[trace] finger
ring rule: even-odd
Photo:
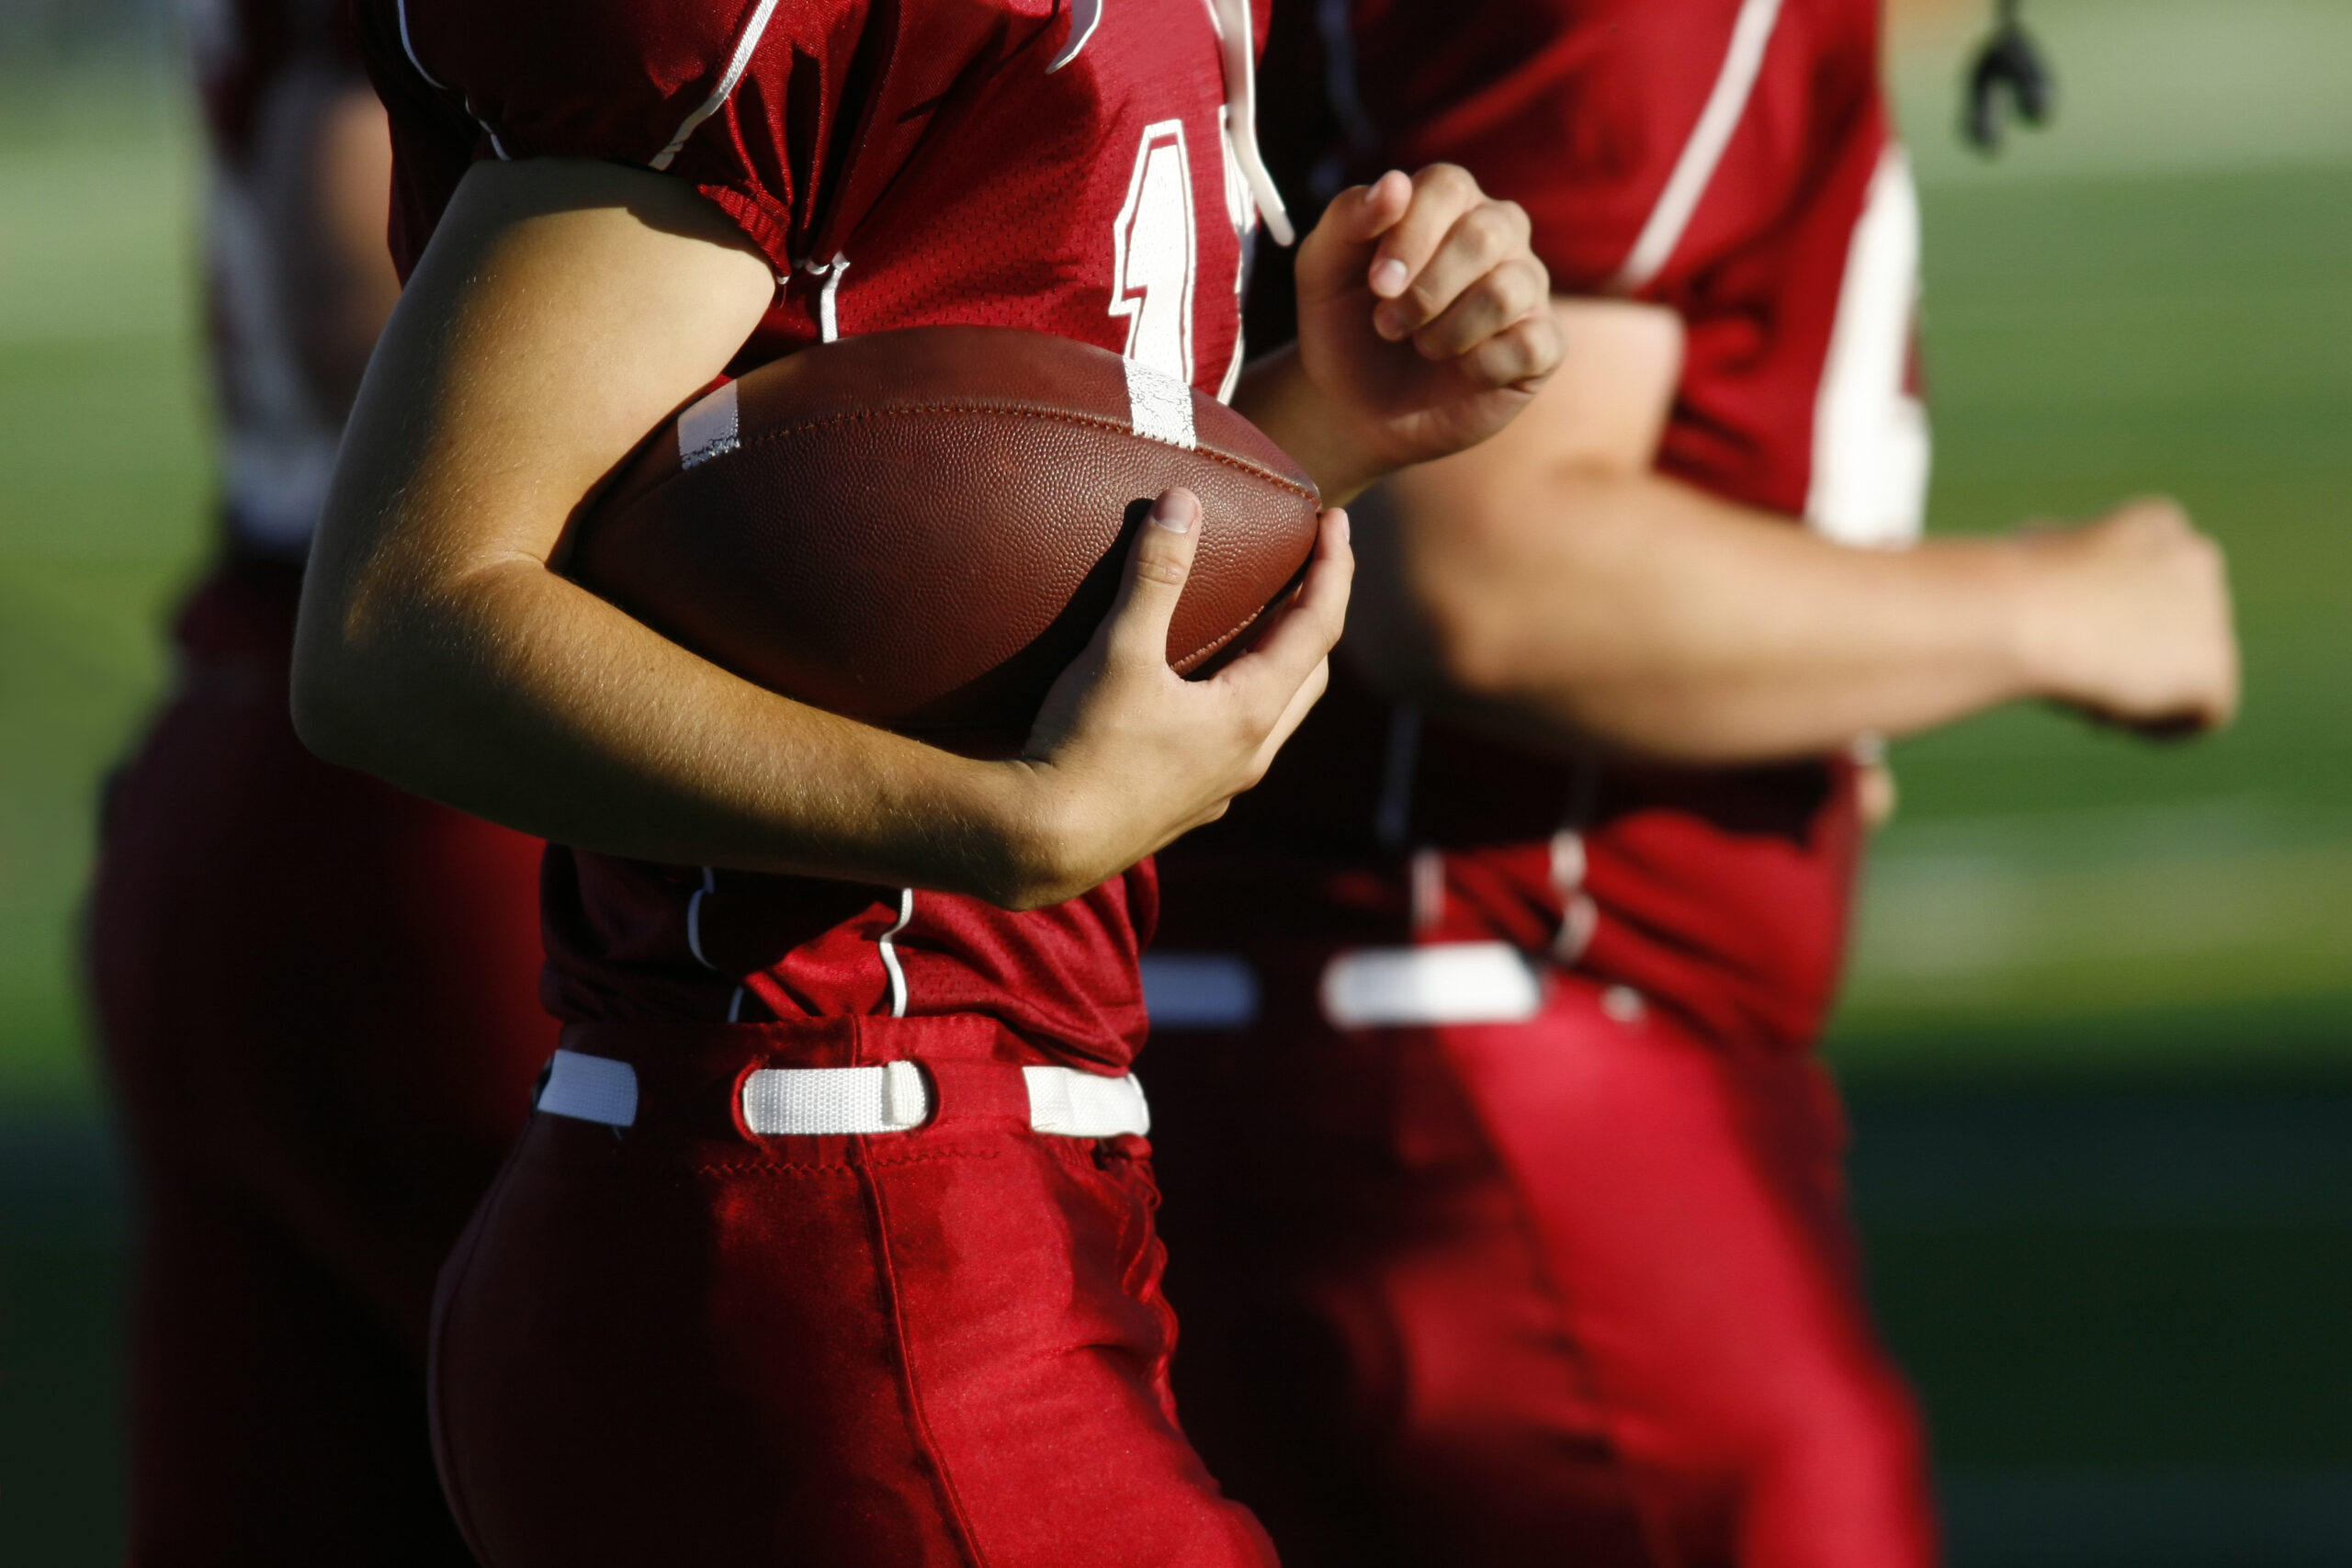
[[[1472,383],[1492,389],[1510,388],[1532,391],[1541,386],[1561,364],[1566,345],[1562,329],[1551,311],[1539,310],[1487,340],[1454,362]]]
[[[1443,311],[1453,300],[1496,266],[1519,257],[1532,260],[1528,250],[1530,229],[1525,213],[1514,203],[1487,201],[1481,196],[1457,211],[1414,268],[1408,285],[1374,310],[1374,327],[1392,341],[1407,337]],[[1415,223],[1416,213],[1409,212],[1382,243],[1383,249]]]
[[[1414,347],[1425,357],[1436,362],[1459,357],[1535,311],[1548,295],[1548,273],[1532,257],[1508,258],[1471,282],[1431,321],[1413,333]]]
[[[1315,664],[1327,656],[1343,630],[1346,605],[1354,569],[1346,513],[1336,507],[1324,513],[1317,549],[1298,592],[1253,647],[1213,678],[1238,686],[1256,686],[1261,682],[1280,694],[1267,706],[1275,713]]]
[[[1402,217],[1413,201],[1414,185],[1401,171],[1390,171],[1370,185],[1352,187],[1339,194],[1327,207],[1323,218],[1302,243],[1296,267],[1296,283],[1302,301],[1348,295],[1363,286],[1374,243]]]
[[[1196,552],[1202,520],[1200,502],[1193,491],[1179,486],[1159,496],[1129,548],[1118,595],[1101,629],[1107,649],[1115,659],[1165,662],[1168,631]]]
[[[1389,170],[1369,185],[1353,187],[1334,198],[1326,212],[1334,222],[1334,237],[1354,245],[1368,245],[1391,228],[1409,209],[1416,192],[1412,179],[1399,170]]]
[[[1412,176],[1410,204],[1381,234],[1365,275],[1368,287],[1377,298],[1393,302],[1405,296],[1461,218],[1485,199],[1474,178],[1458,165],[1442,164],[1429,166]],[[1401,337],[1419,322],[1418,319],[1392,336]]]

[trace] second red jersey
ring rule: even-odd
[[[1916,201],[1879,88],[1879,0],[1357,0],[1280,17],[1267,77],[1270,117],[1311,96],[1323,106],[1276,155],[1290,173],[1463,164],[1490,194],[1521,203],[1557,293],[1634,298],[1673,308],[1685,328],[1686,357],[1657,462],[1660,472],[1855,546],[1897,546],[1917,535],[1924,499],[1928,439],[1911,352],[1917,285]],[[1842,758],[1698,773],[1545,758],[1385,704],[1335,668],[1334,686],[1253,795],[1168,854],[1170,945],[1202,948],[1503,940],[1678,1010],[1719,1042],[1786,1048],[1814,1038],[1836,990],[1860,833]]]
[[[1228,390],[1241,355],[1238,299],[1255,208],[1228,135],[1227,27],[1249,28],[1247,6],[1181,0],[936,0],[911,6],[825,0],[362,0],[363,36],[396,140],[393,245],[403,273],[414,264],[458,182],[476,160],[557,155],[627,162],[685,180],[729,214],[772,261],[776,299],[734,370],[842,334],[932,324],[988,324],[1049,332],[1120,352],[1214,394]],[[959,896],[628,861],[556,848],[547,861],[548,1001],[561,1018],[578,1021],[977,1013],[998,1018],[1048,1054],[1116,1069],[1140,1043],[1145,1022],[1135,958],[1156,917],[1156,879],[1148,863],[1062,906],[1015,915]]]

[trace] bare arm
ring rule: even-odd
[[[2220,554],[2168,502],[2136,502],[2083,526],[1883,551],[1840,547],[1772,514],[1730,504],[1653,471],[1650,463],[1679,372],[1679,323],[1655,307],[1555,301],[1568,344],[1563,368],[1517,423],[1481,447],[1399,474],[1358,513],[1365,569],[1348,645],[1384,683],[1533,736],[1581,736],[1673,762],[1730,764],[1817,753],[1869,731],[1906,734],[2018,697],[2045,697],[2149,729],[2196,728],[2225,721],[2236,705],[2236,660]]]
[[[1346,598],[1345,519],[1332,515],[1300,604],[1255,651],[1206,682],[1182,682],[1165,665],[1164,630],[1197,538],[1197,503],[1173,491],[1131,552],[1119,607],[1050,701],[1027,758],[975,761],[806,706],[744,682],[669,642],[557,574],[548,564],[577,502],[635,443],[718,374],[763,315],[775,287],[769,267],[717,210],[680,183],[605,164],[540,160],[475,167],[465,179],[390,322],[356,400],[307,580],[295,668],[294,713],[304,739],[323,756],[563,843],[629,856],[967,891],[1010,906],[1033,906],[1079,893],[1221,809],[1254,779],[1316,694]]]
[[[272,93],[256,132],[265,234],[274,254],[271,274],[288,297],[295,355],[322,412],[340,422],[351,405],[377,337],[400,294],[398,281],[384,243],[385,193],[390,184],[390,152],[384,111],[366,81],[324,64],[297,68]]]

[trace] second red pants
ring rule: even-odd
[[[1833,1090],[1809,1057],[1738,1058],[1574,976],[1555,976],[1545,1010],[1527,1023],[1336,1032],[1277,988],[1269,1019],[1244,1034],[1162,1035],[1149,1050],[1175,1299],[1188,1329],[1175,1380],[1190,1429],[1219,1479],[1262,1517],[1290,1568],[1332,1563],[1497,1568],[1558,1563],[1689,1568],[1918,1568],[1935,1557],[1924,1445],[1913,1404],[1870,1325],[1839,1177],[1844,1132]]]

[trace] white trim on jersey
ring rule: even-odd
[[[1918,294],[1919,222],[1917,195],[1903,149],[1891,142],[1881,156],[1851,236],[1826,359],[1815,393],[1809,488],[1804,513],[1815,531],[1841,544],[1895,547],[1915,541],[1922,530],[1931,439],[1924,406],[1905,387]]]
[[[1698,119],[1658,199],[1610,287],[1614,293],[1634,294],[1653,281],[1669,260],[1707,187],[1752,93],[1780,9],[1781,0],[1743,0],[1721,71]]]
[[[404,51],[420,76],[431,86],[445,91],[448,90],[446,85],[435,78],[424,67],[412,41],[407,11],[408,0],[397,0],[397,18],[399,30]]]
[[[778,0],[761,0],[742,32],[719,83],[710,96],[685,118],[667,146],[651,160],[649,166],[657,171],[666,171],[693,132],[731,96],[772,19]]]
[[[701,936],[701,909],[705,898],[715,891],[715,868],[707,866],[703,868],[704,883],[690,897],[686,914],[686,940],[691,955],[707,968],[715,970],[718,967],[709,960],[703,950]]]
[[[396,14],[399,31],[404,52],[420,77],[431,86],[445,93],[452,90],[424,67],[412,41],[407,12],[407,0],[397,0]],[[489,122],[474,113],[469,102],[463,102],[464,110],[482,130],[497,158],[502,161],[511,161],[511,154]]]
[[[1262,160],[1255,131],[1255,37],[1249,0],[1210,0],[1222,51],[1226,103],[1228,110],[1227,137],[1268,231],[1278,244],[1288,247],[1296,236],[1279,191]]]
[[[908,983],[895,945],[895,939],[910,925],[914,908],[914,888],[902,889],[898,920],[877,937],[877,948],[889,982],[891,996],[890,1016],[896,1018],[905,1017],[909,1001]]]
[[[1258,228],[1258,214],[1255,195],[1242,169],[1233,137],[1230,105],[1219,107],[1221,164],[1227,220],[1235,235],[1237,247],[1234,283],[1236,321],[1239,324],[1252,267]],[[1246,360],[1246,330],[1237,323],[1231,355],[1216,393],[1218,402],[1229,404]]]
[[[828,343],[838,341],[840,334],[837,298],[843,275],[851,264],[844,254],[837,252],[832,260],[823,270],[824,280],[819,298],[819,322],[821,341]]]
[[[300,554],[315,530],[335,461],[339,432],[300,366],[278,256],[266,237],[259,197],[250,173],[215,152],[210,172],[207,236],[207,265],[216,333],[215,356],[227,413],[219,431],[222,482],[232,527],[239,537],[278,554]]]
[[[1103,0],[1072,0],[1070,33],[1064,48],[1046,67],[1046,73],[1052,74],[1074,61],[1092,37],[1102,19]]]

